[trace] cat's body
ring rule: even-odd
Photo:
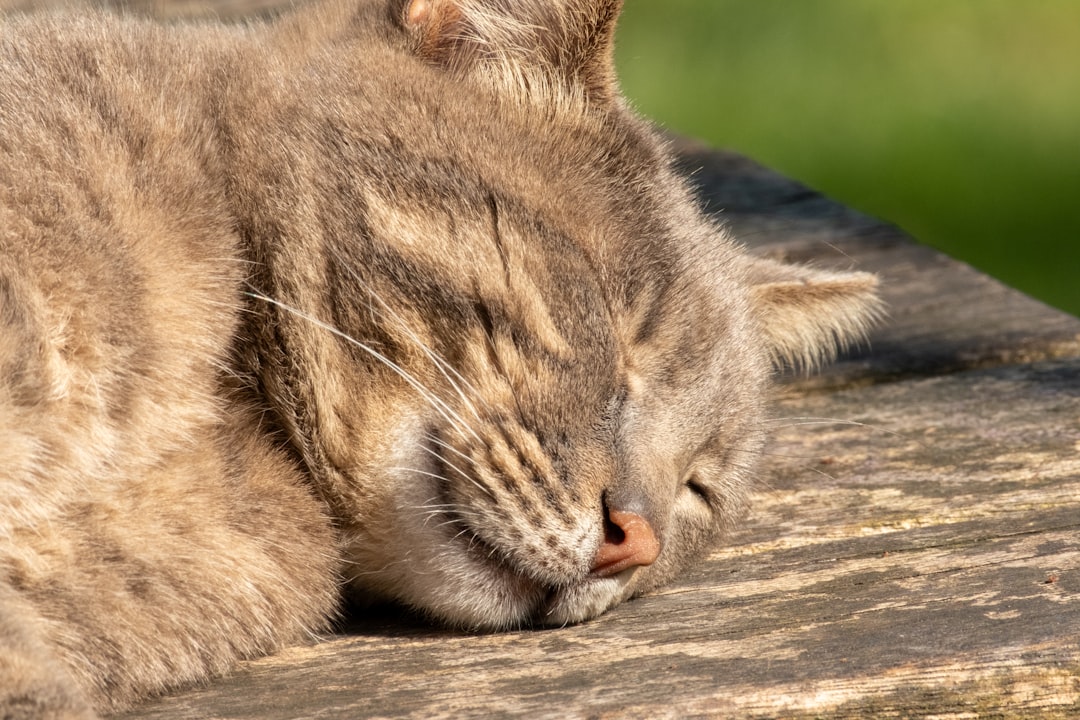
[[[344,587],[360,598],[398,600],[452,625],[492,628],[580,621],[661,583],[702,552],[740,508],[762,441],[763,400],[772,360],[813,361],[860,332],[876,308],[871,276],[823,274],[749,259],[696,210],[654,132],[625,109],[612,80],[610,48],[618,1],[343,0],[268,25],[171,27],[105,17],[13,18],[0,23],[0,717],[78,717],[222,672],[238,659],[263,654],[329,627]]]

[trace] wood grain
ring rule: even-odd
[[[884,282],[884,296],[890,307],[889,321],[871,334],[868,345],[845,356],[842,361],[814,378],[795,380],[800,389],[836,387],[851,382],[879,382],[917,375],[931,375],[979,367],[1028,362],[1080,355],[1080,320],[1052,308],[926,246],[918,245],[897,228],[843,206],[738,154],[714,151],[693,140],[675,139],[681,166],[698,186],[704,205],[743,242],[764,255],[825,267],[858,268],[878,273]]]
[[[473,636],[436,630],[391,614],[373,617],[326,643],[265,659],[208,688],[147,706],[132,718],[562,717],[1069,717],[1080,708],[1080,361],[1071,360],[960,373],[785,399],[777,409],[783,417],[843,417],[862,424],[779,422],[770,451],[767,479],[744,526],[687,578],[661,593],[626,604],[592,623],[566,629]]]

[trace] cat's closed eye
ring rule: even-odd
[[[709,508],[712,508],[712,494],[696,474],[691,474],[685,480],[683,486],[685,491]]]

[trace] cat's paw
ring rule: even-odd
[[[18,618],[4,617],[4,607],[0,603],[0,720],[96,720],[97,716],[83,694],[62,666],[38,644],[25,626],[15,626],[9,621]]]
[[[98,720],[98,716],[78,698],[58,688],[50,688],[42,693],[34,692],[0,696],[0,719],[5,720]]]

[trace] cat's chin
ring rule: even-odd
[[[533,624],[546,627],[562,627],[588,621],[613,608],[630,594],[626,581],[617,577],[611,578],[591,578],[571,587],[559,589],[551,593],[545,605],[537,614]]]
[[[632,593],[636,569],[631,569],[612,577],[590,575],[552,586],[495,557],[474,539],[452,531],[453,525],[428,522],[415,525],[406,534],[414,544],[409,548],[399,548],[400,560],[374,567],[373,559],[355,555],[349,564],[355,572],[351,584],[359,595],[384,599],[404,604],[442,624],[472,631],[497,631],[533,627],[559,627],[587,621],[609,610]],[[409,525],[408,519],[401,518],[401,526]]]
[[[509,579],[488,577],[464,591],[458,598],[467,602],[440,603],[437,607],[420,608],[438,621],[453,626],[475,631],[499,631],[526,628],[550,628],[563,627],[589,621],[618,605],[630,594],[627,584],[616,578],[589,578],[573,586],[555,589],[546,589],[533,585],[523,577]],[[480,570],[479,576],[486,576],[487,572]]]
[[[631,593],[632,570],[613,577],[602,578],[590,575],[570,584],[553,588],[483,554],[461,538],[444,538],[435,552],[415,554],[408,560],[384,566],[377,571],[356,573],[351,584],[360,595],[391,600],[411,607],[441,624],[473,631],[497,631],[533,627],[558,627],[580,623],[594,618],[615,606]]]
[[[634,573],[633,569],[608,578],[589,573],[589,563],[603,530],[600,517],[592,528],[586,519],[571,528],[562,523],[547,535],[558,538],[561,544],[552,548],[535,538],[520,551],[507,536],[491,536],[491,528],[505,527],[513,518],[495,518],[496,507],[469,506],[446,495],[445,485],[454,473],[445,470],[437,459],[443,446],[425,447],[422,442],[432,433],[412,416],[401,424],[396,435],[394,465],[383,470],[383,510],[356,527],[357,536],[346,541],[346,571],[352,575],[350,585],[359,596],[402,603],[448,626],[484,631],[573,624],[594,618],[627,597]],[[523,538],[529,529],[519,518]]]

